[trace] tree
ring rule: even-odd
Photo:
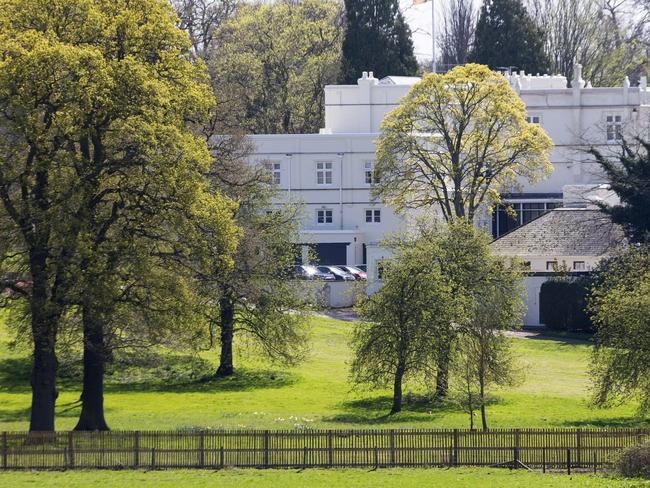
[[[601,208],[611,219],[615,223],[621,225],[626,235],[631,242],[637,243],[648,242],[650,238],[650,142],[639,140],[640,151],[637,151],[625,141],[622,146],[622,151],[617,161],[607,157],[596,149],[591,149],[591,153],[605,174],[612,190],[617,194],[621,203],[617,205],[601,204]]]
[[[214,35],[220,40],[210,54],[209,64],[218,104],[217,116],[220,133],[261,133],[265,134],[284,133],[316,133],[322,127],[324,114],[324,86],[335,82],[340,67],[342,31],[341,24],[342,13],[339,4],[332,0],[307,0],[296,3],[281,2],[270,5],[250,5],[241,7],[233,18],[221,26]]]
[[[650,409],[650,248],[646,244],[638,246],[634,246],[602,263],[596,271],[588,308],[596,325],[595,344],[592,356],[592,375],[594,383],[594,403],[602,406],[635,398],[639,399],[639,414],[646,414]]]
[[[381,77],[390,75],[407,76],[415,76],[418,71],[418,65],[414,54],[410,30],[399,8],[399,2],[395,0],[345,0],[346,26],[345,38],[343,42],[343,62],[339,82],[343,84],[355,84],[363,71],[373,71]]]
[[[451,289],[442,274],[437,260],[431,258],[440,253],[437,241],[420,240],[410,241],[409,246],[397,245],[398,254],[384,264],[382,286],[374,295],[362,300],[358,306],[358,313],[363,321],[355,325],[352,341],[354,357],[351,367],[351,376],[354,384],[368,384],[374,387],[385,387],[392,383],[393,391],[391,414],[401,412],[403,383],[405,379],[423,379],[434,375],[440,343],[445,340],[445,336],[453,317],[454,301]]]
[[[214,101],[202,67],[190,63],[188,39],[175,25],[175,16],[169,4],[162,0],[109,1],[61,0],[6,0],[0,12],[0,194],[3,212],[12,225],[7,235],[11,246],[1,261],[31,284],[27,297],[33,345],[31,431],[53,431],[57,365],[56,346],[58,332],[71,307],[79,303],[79,284],[92,286],[82,263],[96,264],[109,255],[92,247],[114,231],[116,239],[129,240],[131,235],[118,232],[125,229],[145,235],[161,230],[149,224],[165,222],[170,240],[160,240],[159,252],[170,252],[169,242],[177,235],[185,235],[195,217],[202,216],[224,231],[224,243],[237,236],[231,223],[232,203],[219,195],[209,193],[204,175],[211,161],[206,142],[188,128],[187,122],[204,120]],[[89,374],[98,367],[97,361],[88,361]],[[86,317],[100,317],[93,308],[88,308]],[[94,298],[105,291],[93,286]],[[93,397],[97,400],[102,388],[94,388]],[[103,304],[93,300],[89,307]],[[88,397],[84,378],[84,399]],[[129,225],[116,224],[121,219]]]
[[[486,0],[482,5],[479,18],[477,23],[473,49],[470,58],[474,62],[487,65],[492,69],[507,68],[512,67],[532,73],[548,73],[549,63],[544,48],[545,33],[532,20],[521,0]]]
[[[604,2],[596,0],[554,0],[548,1],[530,0],[530,8],[534,19],[539,28],[546,32],[544,48],[550,62],[550,72],[563,74],[571,81],[574,71],[574,63],[582,64],[584,77],[596,86],[614,86],[622,83],[626,75],[633,77],[643,74],[647,66],[645,52],[643,18],[636,21],[623,19],[635,19],[622,10],[626,7],[625,2]]]
[[[193,51],[197,56],[206,61],[218,41],[215,35],[221,25],[232,17],[242,2],[241,0],[171,0],[180,19],[179,27],[188,33]]]
[[[509,338],[504,335],[505,331],[519,329],[524,309],[522,279],[518,264],[510,265],[500,257],[490,256],[479,265],[483,272],[471,291],[473,304],[470,319],[459,324],[454,361],[462,383],[463,394],[470,416],[470,429],[474,428],[473,414],[476,407],[480,408],[482,427],[484,431],[488,430],[486,407],[488,389],[493,385],[505,386],[514,384],[517,378],[515,372]]]
[[[443,65],[450,67],[467,63],[473,42],[476,26],[476,13],[474,7],[473,0],[451,0],[445,10],[441,38],[439,42],[441,53],[441,57]]]
[[[500,192],[513,190],[521,177],[533,183],[553,171],[548,156],[553,142],[540,127],[526,122],[524,105],[503,76],[479,65],[470,64],[455,68],[444,75],[428,74],[405,95],[398,106],[385,117],[377,145],[377,171],[379,182],[373,189],[374,196],[395,207],[400,211],[406,208],[437,206],[446,221],[461,220],[472,221],[480,208],[500,202]]]
[[[257,346],[268,358],[292,365],[304,358],[307,348],[309,317],[305,312],[311,309],[312,302],[308,285],[291,280],[290,271],[298,256],[299,249],[296,245],[300,221],[300,207],[292,203],[278,204],[273,201],[278,197],[265,164],[252,167],[239,157],[215,167],[213,175],[217,188],[240,203],[235,216],[236,222],[243,230],[243,236],[234,255],[234,267],[214,266],[213,272],[201,277],[205,307],[211,327],[220,333],[220,358],[215,377],[225,377],[234,374],[233,347],[235,336],[248,340],[249,347]]]

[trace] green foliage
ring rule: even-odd
[[[601,205],[602,210],[611,217],[613,222],[622,226],[629,240],[636,243],[650,241],[650,143],[642,140],[638,140],[642,151],[636,152],[632,146],[624,142],[619,160],[612,160],[595,149],[590,150],[600,167],[604,172],[612,190],[617,194],[621,203],[613,206],[605,204]]]
[[[343,65],[339,79],[341,84],[355,84],[363,71],[372,71],[380,77],[389,76],[416,76],[419,67],[414,54],[410,29],[400,10],[399,1],[395,0],[345,0],[346,22],[346,31],[343,43]]]
[[[626,449],[618,461],[617,469],[621,475],[627,478],[641,478],[650,479],[650,445],[646,444],[644,445],[634,446]]]
[[[308,0],[299,2],[275,2],[271,4],[243,6],[230,21],[223,24],[215,34],[219,42],[210,55],[209,63],[218,103],[217,117],[222,133],[316,133],[323,123],[324,109],[324,86],[335,82],[340,65],[342,33],[340,4],[334,0]]]
[[[381,134],[377,142],[377,173],[380,181],[373,189],[373,195],[400,210],[410,207],[437,206],[447,221],[458,219],[472,221],[478,208],[500,202],[500,192],[511,191],[522,178],[533,183],[552,172],[549,156],[552,140],[538,125],[527,123],[524,103],[511,88],[504,77],[482,65],[469,64],[454,69],[443,75],[428,74],[403,97],[399,105],[386,116],[381,126]]]
[[[633,247],[603,263],[597,272],[588,305],[597,330],[595,337],[596,343],[592,359],[592,373],[595,385],[594,400],[597,405],[605,405],[618,401],[625,401],[632,397],[640,398],[639,414],[647,414],[650,410],[650,248],[646,245]]]
[[[480,407],[483,431],[488,429],[486,407],[488,400],[488,390],[495,386],[513,386],[519,379],[510,343],[504,332],[519,329],[525,308],[523,301],[523,284],[521,270],[516,263],[507,263],[503,257],[490,256],[485,248],[477,257],[475,280],[469,291],[473,299],[472,312],[467,321],[458,323],[454,363],[454,368],[458,373],[470,419],[470,428],[474,428],[473,411],[476,406]]]
[[[201,277],[201,290],[204,312],[212,329],[211,337],[219,330],[222,350],[222,363],[218,374],[230,374],[232,370],[232,341],[235,334],[252,348],[259,348],[268,358],[286,364],[293,364],[303,359],[307,353],[308,317],[306,313],[314,304],[314,294],[309,283],[290,279],[290,271],[298,257],[299,249],[296,245],[301,219],[301,206],[291,202],[279,203],[279,195],[270,178],[265,163],[252,167],[242,159],[236,159],[214,168],[215,186],[240,203],[234,219],[244,232],[235,253],[233,267],[215,266],[212,272]]]
[[[34,419],[42,419],[44,431],[53,428],[56,362],[54,355],[58,332],[79,306],[98,322],[119,318],[121,326],[142,323],[146,314],[158,324],[189,324],[179,318],[193,312],[191,277],[179,263],[180,257],[195,259],[211,250],[226,267],[239,235],[231,217],[236,204],[211,189],[205,176],[212,162],[206,142],[195,129],[208,118],[214,100],[204,66],[191,60],[187,35],[175,26],[176,15],[165,0],[103,1],[77,0],[3,0],[0,11],[0,198],[7,239],[0,261],[0,274],[11,273],[32,284],[27,294],[34,344],[34,394]],[[201,239],[203,227],[212,230],[210,243]],[[138,312],[125,308],[125,303],[136,304]],[[162,329],[151,328],[152,336],[161,336]]]
[[[593,326],[586,311],[588,291],[589,293],[590,284],[588,277],[568,280],[549,280],[542,284],[540,292],[540,310],[541,322],[550,329],[558,331],[591,331]]]
[[[436,391],[446,394],[450,363],[459,363],[452,369],[459,374],[463,393],[468,392],[470,405],[475,387],[479,388],[479,403],[484,409],[489,385],[511,385],[513,377],[508,342],[502,331],[518,328],[523,308],[520,270],[491,254],[487,235],[467,223],[453,223],[447,226],[420,226],[415,236],[396,237],[390,244],[396,257],[385,261],[381,287],[375,294],[362,301],[358,308],[360,316],[366,321],[355,327],[352,343],[355,358],[351,366],[351,377],[356,384],[368,384],[376,388],[387,386],[392,380],[394,389],[393,413],[400,410],[402,380],[413,380],[428,383],[437,382]]]
[[[544,32],[534,23],[521,0],[486,0],[482,6],[477,24],[474,45],[470,58],[474,62],[487,65],[492,69],[514,66],[516,70],[524,70],[529,73],[547,73],[549,68],[549,61],[544,51]]]
[[[355,326],[352,343],[355,358],[351,365],[351,377],[356,384],[369,384],[374,387],[382,387],[394,382],[394,403],[392,413],[398,412],[401,408],[402,383],[403,379],[427,380],[435,369],[437,354],[443,341],[448,340],[450,322],[456,317],[451,285],[444,279],[437,257],[440,253],[440,242],[419,239],[397,249],[398,255],[384,264],[381,288],[374,294],[364,299],[358,307],[359,316],[365,321]]]

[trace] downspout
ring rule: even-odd
[[[343,230],[343,171],[343,165],[344,153],[338,153],[339,159],[340,174],[339,177],[339,210],[340,216],[339,220],[340,224],[340,229]]]

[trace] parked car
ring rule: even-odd
[[[366,280],[367,278],[367,273],[358,267],[354,266],[349,266],[345,265],[347,266],[339,266],[337,267],[351,274],[358,280]]]
[[[317,268],[321,271],[325,273],[330,273],[334,275],[336,281],[353,281],[356,279],[353,275],[346,271],[336,266],[318,266]]]
[[[319,270],[316,266],[310,265],[296,265],[293,269],[293,273],[295,277],[302,279],[319,279],[327,281],[333,281],[337,279],[333,273]]]

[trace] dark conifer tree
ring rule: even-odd
[[[346,34],[343,44],[343,65],[339,82],[347,84],[354,84],[361,75],[362,71],[374,71],[376,76],[381,77],[392,75],[413,76],[417,74],[418,66],[413,50],[413,43],[411,37],[411,32],[399,8],[399,0],[345,0],[346,18]]]
[[[484,64],[493,69],[497,69],[501,67],[513,67],[517,70],[524,70],[529,73],[546,73],[549,68],[549,61],[543,49],[545,33],[534,23],[521,0],[485,0],[482,6],[477,26],[471,58],[473,62]]]
[[[636,243],[645,243],[650,242],[650,142],[639,141],[642,147],[642,152],[637,152],[627,144],[623,144],[622,153],[617,160],[609,159],[596,150],[591,151],[607,177],[612,190],[616,193],[622,204],[612,206],[602,204],[601,209],[610,216],[613,222],[621,225],[630,241]]]

